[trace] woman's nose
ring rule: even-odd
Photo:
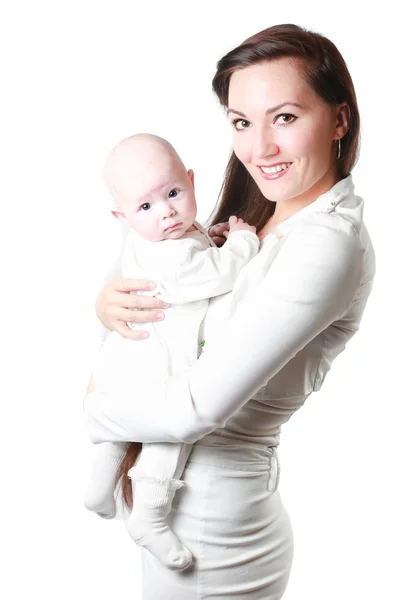
[[[278,145],[274,141],[272,132],[267,132],[263,130],[259,131],[254,140],[253,149],[253,159],[264,159],[270,156],[272,157],[279,153],[279,149]]]

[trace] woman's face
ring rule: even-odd
[[[245,166],[265,197],[276,202],[296,199],[301,203],[311,202],[334,185],[338,179],[336,167],[336,140],[347,132],[347,121],[345,107],[330,106],[321,99],[303,79],[299,62],[289,58],[282,58],[247,67],[233,73],[229,88],[228,113],[233,125],[233,149],[238,158]]]

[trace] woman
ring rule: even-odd
[[[229,216],[233,213],[256,226],[261,243],[260,252],[243,271],[232,292],[212,301],[204,326],[205,352],[190,371],[165,382],[155,379],[137,393],[140,402],[121,396],[110,398],[99,390],[88,394],[85,404],[92,441],[187,442],[195,444],[182,478],[186,485],[176,493],[170,526],[197,559],[193,569],[184,573],[169,572],[143,551],[143,574],[144,598],[188,600],[204,598],[279,600],[286,587],[292,562],[292,529],[278,492],[279,469],[276,451],[282,426],[314,390],[319,390],[332,362],[357,330],[370,292],[375,269],[374,252],[362,218],[364,201],[355,194],[350,174],[357,157],[360,124],[354,87],[343,58],[330,40],[292,25],[279,25],[256,34],[221,59],[212,84],[233,125],[233,154],[227,168],[221,201],[210,232],[220,242]],[[120,292],[143,289],[147,282],[115,279],[108,284],[98,299],[98,314],[104,325],[134,339],[123,322],[155,320],[153,311],[132,312],[131,308],[161,309],[159,301]]]

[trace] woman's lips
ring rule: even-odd
[[[274,180],[279,178],[285,175],[288,171],[289,170],[292,163],[280,163],[283,164],[288,164],[289,166],[277,172],[271,173],[267,173],[263,170],[261,166],[257,166],[257,168],[261,177],[267,180]]]

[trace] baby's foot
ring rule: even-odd
[[[192,554],[179,540],[167,524],[167,519],[175,492],[184,484],[177,480],[167,480],[162,482],[156,479],[144,478],[140,475],[135,477],[136,481],[134,488],[134,506],[127,525],[128,532],[136,544],[145,548],[155,556],[167,567],[173,570],[184,570],[192,564]],[[132,476],[135,471],[135,467],[128,473]]]
[[[108,519],[114,518],[116,514],[116,504],[113,492],[113,490],[107,490],[107,493],[100,494],[93,486],[89,485],[89,486],[85,493],[84,500],[84,504],[87,509],[96,513],[103,518]]]
[[[97,513],[101,517],[107,519],[111,519],[115,517],[116,513],[116,504],[114,496],[114,491],[116,482],[116,478],[121,462],[125,456],[126,450],[129,444],[121,443],[117,444],[111,443],[98,444],[93,450],[92,463],[92,475],[87,489],[85,493],[84,502],[86,508]]]

